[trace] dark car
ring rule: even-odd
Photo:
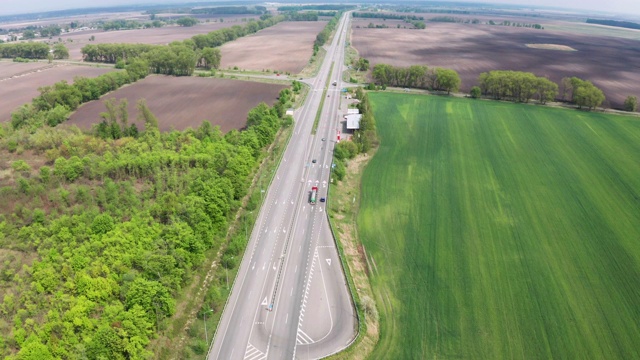
[[[317,161],[318,160],[314,159],[313,158],[312,163],[316,163]]]
[[[322,197],[320,198],[320,202],[325,202],[326,200],[326,198]]]

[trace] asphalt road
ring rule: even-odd
[[[314,206],[308,202],[312,185],[319,188],[318,198],[326,196],[331,173],[332,153],[341,116],[346,112],[346,105],[341,105],[341,74],[344,69],[344,53],[349,17],[343,16],[318,74],[315,78],[305,80],[311,90],[304,105],[296,111],[294,132],[266,196],[250,239],[228,302],[225,308],[207,359],[311,359],[320,358],[342,350],[354,339],[357,329],[357,319],[325,212],[325,203],[319,201]],[[316,135],[311,135],[313,124],[332,65],[333,71],[328,87],[327,95]],[[337,86],[330,85],[335,79]]]

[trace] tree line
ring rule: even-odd
[[[574,102],[580,108],[585,107],[591,110],[601,105],[605,101],[605,96],[601,89],[598,88],[590,82],[576,77],[567,77],[562,79],[561,85],[562,89],[562,100]]]
[[[317,21],[318,19],[318,12],[313,11],[305,12],[295,12],[291,11],[284,14],[284,17],[285,15],[287,21]]]
[[[16,57],[32,59],[47,59],[49,52],[51,49],[48,44],[41,42],[23,42],[19,43],[8,43],[0,44],[0,58],[18,58]],[[57,44],[58,48],[63,47],[66,49],[63,44]]]
[[[40,95],[33,99],[31,103],[20,107],[12,113],[10,124],[13,130],[27,129],[30,133],[45,125],[53,127],[67,120],[70,113],[83,103],[99,99],[102,95],[115,90],[122,86],[136,81],[145,77],[148,73],[148,64],[140,59],[130,62],[125,71],[108,72],[95,78],[75,77],[73,84],[69,84],[65,81],[61,81],[53,85],[39,88]]]
[[[137,58],[141,58],[148,63],[150,72],[160,74],[183,76],[188,76],[192,75],[196,67],[202,67],[207,69],[218,68],[221,60],[220,50],[216,48],[224,43],[256,32],[264,28],[272,26],[285,19],[284,16],[272,17],[268,15],[257,21],[251,20],[243,26],[238,25],[213,31],[206,34],[200,34],[183,41],[175,41],[168,45],[130,44],[87,44],[81,50],[84,61],[94,62],[117,63],[121,61],[128,63]]]
[[[373,67],[372,76],[375,83],[384,87],[388,86],[440,90],[449,92],[458,90],[461,83],[460,77],[456,71],[450,69],[438,68],[429,68],[423,65],[416,65],[408,67],[399,67],[386,64],[377,64]]]
[[[543,77],[538,77],[532,73],[526,72],[497,70],[483,73],[479,77],[479,87],[484,95],[492,96],[495,100],[500,100],[504,99],[519,102],[527,102],[532,99],[536,99],[543,103],[554,100],[558,93],[558,86],[553,82]]]
[[[354,18],[371,18],[390,19],[399,20],[420,21],[424,21],[424,17],[421,16],[397,14],[381,12],[377,13],[363,12],[354,12],[353,15]]]
[[[626,28],[633,29],[640,29],[640,24],[632,22],[627,21],[607,20],[603,20],[587,18],[586,23],[591,24],[596,24],[609,26]]]
[[[328,40],[330,38],[331,34],[336,27],[341,16],[343,12],[338,12],[335,16],[331,18],[327,24],[320,33],[318,33],[314,42],[313,49],[313,55],[316,55],[320,47],[324,45]]]
[[[280,12],[299,11],[313,10],[326,11],[332,11],[332,10],[340,12],[341,11],[345,11],[350,10],[356,7],[353,5],[349,5],[327,4],[320,5],[295,5],[279,6],[276,10]]]
[[[209,7],[193,9],[192,8],[190,12],[194,14],[258,14],[262,14],[266,12],[266,7],[257,5],[252,7],[242,6],[227,6]]]
[[[12,164],[16,182],[0,189],[16,205],[0,216],[0,248],[35,255],[35,260],[27,264],[0,264],[0,283],[4,289],[0,312],[10,325],[5,330],[0,355],[26,359],[86,358],[91,359],[147,359],[153,354],[147,346],[156,333],[167,328],[167,320],[175,311],[175,299],[205,259],[205,250],[215,252],[224,246],[228,224],[249,186],[251,177],[284,122],[275,109],[263,103],[249,112],[246,131],[233,130],[225,135],[205,120],[199,128],[159,133],[155,117],[148,109],[140,114],[146,125],[137,137],[123,137],[117,140],[105,139],[81,132],[75,127],[40,127],[32,131],[2,125],[0,132],[0,149],[13,152],[32,151],[48,159],[45,165],[30,165],[20,160]],[[233,267],[246,242],[243,237],[232,237],[224,252],[222,266]],[[208,307],[221,311],[224,300],[220,294],[223,285],[215,278],[207,295]]]

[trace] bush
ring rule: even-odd
[[[638,101],[637,97],[633,96],[629,96],[625,99],[624,103],[624,107],[623,107],[625,111],[634,112],[638,111]]]
[[[475,99],[480,98],[481,94],[481,90],[480,87],[476,86],[474,86],[473,88],[472,86],[470,93],[471,97]]]

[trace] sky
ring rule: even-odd
[[[24,13],[87,7],[98,7],[118,5],[137,4],[165,3],[170,2],[179,4],[180,0],[168,1],[170,0],[21,0],[0,0],[0,16],[18,13]],[[473,0],[465,0],[472,2],[482,2],[529,5],[540,6],[549,6],[611,12],[616,13],[640,15],[640,0],[528,0],[488,0],[483,1]],[[189,0],[191,2],[198,0]]]

